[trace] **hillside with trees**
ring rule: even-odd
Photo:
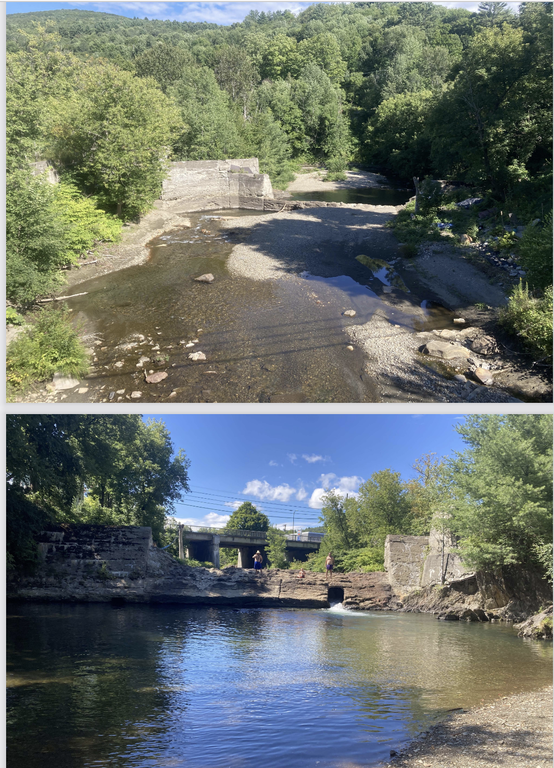
[[[426,2],[313,4],[301,13],[251,11],[241,23],[226,25],[149,20],[77,10],[46,11],[7,15],[7,293],[11,320],[60,285],[61,271],[99,242],[117,240],[122,222],[134,220],[148,210],[159,194],[168,161],[256,156],[276,187],[284,187],[302,163],[318,164],[339,175],[352,163],[393,175],[406,182],[427,176],[469,185],[500,211],[516,211],[521,222],[540,224],[521,246],[530,294],[521,297],[513,312],[531,300],[551,306],[552,62],[552,3],[524,2],[514,15],[503,2],[483,2],[476,13]],[[52,187],[31,167],[37,160],[47,160],[58,172],[61,184]]]

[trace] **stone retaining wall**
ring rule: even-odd
[[[40,533],[38,547],[41,560],[46,570],[54,568],[60,575],[82,577],[83,573],[93,573],[101,569],[114,576],[127,577],[131,574],[146,576],[149,550],[152,545],[151,527],[83,525],[66,525]]]

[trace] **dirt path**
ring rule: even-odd
[[[524,693],[502,698],[490,705],[451,716],[425,733],[384,764],[391,768],[551,768],[553,752],[552,729],[553,710],[552,705],[553,689],[551,685],[542,690],[531,693]]]

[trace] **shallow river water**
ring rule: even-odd
[[[340,207],[320,222],[299,225],[285,250],[287,262],[281,268],[287,279],[254,280],[228,270],[228,260],[233,248],[249,236],[231,221],[254,214],[257,228],[274,233],[271,216],[238,210],[191,214],[189,228],[175,229],[152,241],[149,262],[82,282],[78,287],[79,296],[67,301],[77,325],[88,335],[93,354],[93,369],[82,384],[85,393],[71,392],[71,401],[129,401],[134,391],[139,402],[378,402],[376,382],[368,375],[362,350],[352,346],[344,327],[369,321],[376,310],[383,311],[391,323],[401,323],[415,330],[421,330],[420,298],[404,293],[413,302],[414,312],[407,315],[384,302],[379,293],[390,284],[398,251],[395,239],[387,233],[378,252],[380,259],[356,260],[361,247],[338,239],[315,243],[308,228],[343,232],[363,215]],[[447,316],[428,317],[439,328],[452,323],[452,312]],[[167,372],[165,380],[153,384],[144,380],[152,372]],[[216,278],[211,285],[196,282],[194,278],[209,272]],[[384,214],[372,213],[378,228],[387,220]],[[199,351],[206,357],[195,361],[188,356]],[[355,309],[355,320],[342,314],[347,309]],[[298,242],[303,244],[296,255],[293,250]]]
[[[8,768],[240,768],[260,765],[266,768],[350,768],[376,765],[394,749],[454,708],[467,708],[516,692],[532,690],[551,682],[552,645],[519,639],[511,628],[499,625],[440,622],[428,615],[347,612],[339,606],[329,610],[244,609],[174,606],[40,605],[14,603],[8,606],[8,693],[7,716]]]

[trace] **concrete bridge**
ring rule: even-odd
[[[186,556],[195,560],[212,562],[216,568],[220,568],[220,547],[238,549],[238,568],[253,568],[253,556],[258,549],[264,557],[264,565],[268,564],[265,549],[268,543],[266,533],[262,531],[245,531],[241,530],[231,531],[198,531],[184,530],[180,526],[179,537],[179,557],[186,552]],[[293,560],[305,561],[310,553],[318,551],[322,536],[317,534],[304,533],[299,535],[290,535],[286,537],[285,557],[289,562]]]

